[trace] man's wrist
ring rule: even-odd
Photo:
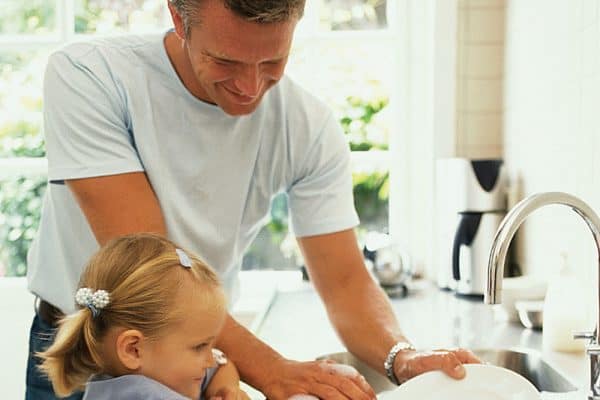
[[[384,362],[384,368],[387,376],[390,381],[398,386],[401,383],[396,375],[394,368],[395,361],[399,353],[403,352],[412,351],[416,351],[413,345],[406,341],[399,341],[391,348]]]

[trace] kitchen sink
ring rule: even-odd
[[[485,362],[509,369],[521,375],[527,379],[541,392],[567,392],[576,391],[577,387],[571,383],[568,379],[547,363],[541,358],[540,354],[534,351],[524,350],[510,350],[484,349],[482,350],[472,350],[476,355]],[[350,365],[357,369],[365,378],[377,393],[393,389],[395,386],[389,382],[387,378],[360,361],[350,353],[342,352],[319,357],[319,359],[330,359],[340,363]]]
[[[577,387],[573,385],[570,381],[541,358],[540,354],[531,351],[515,350],[476,350],[474,352],[479,358],[488,363],[509,369],[521,375],[527,379],[541,392],[567,392],[576,391]]]

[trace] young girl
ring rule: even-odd
[[[43,361],[41,368],[48,375],[57,394],[63,396],[85,388],[84,400],[120,399],[169,400],[224,398],[228,400],[248,397],[239,388],[239,377],[235,367],[213,348],[226,316],[225,298],[215,273],[196,257],[182,250],[166,239],[152,234],[136,234],[115,239],[99,250],[92,258],[82,276],[75,300],[80,309],[61,321],[54,344],[41,354]]]

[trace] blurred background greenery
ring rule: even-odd
[[[59,25],[62,2],[70,2],[75,14],[70,30],[78,39],[88,36],[162,31],[171,25],[165,0],[3,0],[0,9],[0,40],[13,40],[13,46],[0,47],[0,158],[5,160],[17,157],[45,157],[42,127],[42,102],[41,89],[47,55],[61,43],[60,32],[66,29]],[[353,35],[353,39],[299,39],[295,41],[288,67],[289,75],[327,102],[333,109],[346,135],[352,151],[387,151],[391,116],[388,111],[389,91],[394,73],[387,44]],[[46,176],[25,175],[13,170],[10,174],[0,174],[0,276],[23,276],[26,272],[26,254],[39,223],[42,199],[46,186]],[[243,269],[263,268],[292,269],[301,264],[295,243],[288,233],[287,197],[283,194],[274,198],[270,219],[248,251],[243,262]],[[320,32],[381,30],[387,27],[386,0],[313,0],[310,4],[319,8],[316,25],[304,18],[299,27],[299,33],[314,25]],[[361,221],[359,236],[367,230],[387,231],[388,221],[389,175],[387,171],[361,167],[355,169],[353,176],[355,204]],[[57,44],[44,43],[54,37]]]
[[[3,0],[0,10],[0,32],[4,34],[41,34],[53,32],[56,28],[56,6],[55,1],[49,0],[29,0],[25,1]]]

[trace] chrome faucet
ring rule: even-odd
[[[552,204],[561,204],[569,207],[583,218],[592,233],[598,254],[598,268],[600,272],[600,218],[586,203],[574,196],[559,192],[547,192],[533,195],[519,202],[506,216],[502,222],[495,236],[491,249],[488,267],[487,285],[484,300],[486,304],[500,304],[505,260],[510,243],[515,233],[523,221],[534,211],[544,206]],[[590,391],[587,399],[594,400],[600,400],[600,315],[594,332],[583,332],[574,334],[575,339],[589,339],[590,343],[585,347],[590,358],[591,374]],[[600,313],[600,293],[598,301]]]

